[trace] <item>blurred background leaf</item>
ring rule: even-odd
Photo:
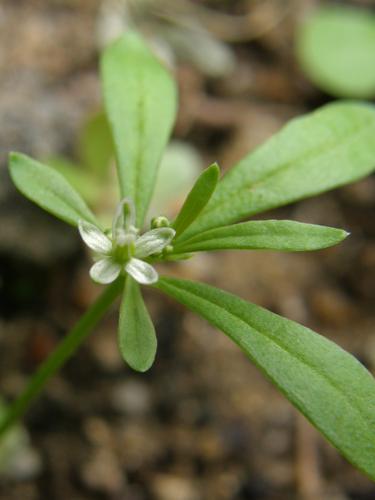
[[[375,15],[369,10],[350,7],[343,5],[323,5],[314,12],[308,16],[297,32],[296,45],[297,55],[302,68],[311,81],[321,89],[337,97],[346,97],[369,98],[375,96]]]
[[[110,163],[114,160],[114,144],[106,115],[101,111],[91,116],[86,122],[78,138],[77,151],[78,157],[83,166],[89,169],[97,172],[98,176],[106,177]]]
[[[40,473],[42,466],[41,457],[32,446],[27,431],[23,425],[19,423],[12,428],[0,442],[0,478],[4,480],[26,480]],[[5,414],[7,408],[3,400],[0,398],[0,421]]]

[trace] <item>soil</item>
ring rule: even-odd
[[[117,307],[113,308],[82,347],[49,384],[22,421],[31,441],[22,444],[18,461],[0,472],[0,500],[254,500],[374,500],[375,485],[352,467],[307,422],[224,335],[161,294],[148,289],[143,293],[156,325],[159,346],[155,364],[149,372],[140,375],[125,366],[117,350]],[[92,0],[2,0],[0,7],[0,228],[0,385],[2,397],[11,400],[101,290],[88,277],[89,260],[76,231],[47,215],[17,194],[8,177],[6,163],[7,151],[18,150],[40,159],[57,154],[73,159],[75,139],[86,117],[101,106],[98,73],[98,26],[115,2]],[[189,262],[169,265],[166,273],[213,284],[315,329],[351,352],[371,371],[375,370],[375,315],[373,303],[375,288],[375,177],[370,177],[355,184],[315,198],[300,202],[266,215],[347,228],[352,234],[343,244],[321,252],[297,254],[257,252],[227,252],[199,255]],[[175,73],[179,83],[181,108],[173,137],[193,144],[206,165],[217,160],[224,171],[281,127],[288,120],[334,99],[308,84],[295,61],[292,42],[296,24],[317,1],[237,1],[197,2],[229,16],[249,16],[250,29],[235,41],[228,25],[210,25],[213,34],[231,51],[226,63],[215,76],[178,54],[175,58]],[[158,22],[150,18],[149,31]]]

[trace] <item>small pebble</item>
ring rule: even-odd
[[[103,447],[99,447],[91,453],[88,461],[83,464],[81,471],[81,477],[85,485],[94,491],[110,494],[114,494],[122,491],[126,482],[126,478],[119,464],[118,460],[112,451]]]
[[[137,416],[147,414],[150,410],[152,403],[150,390],[147,384],[134,379],[123,382],[115,386],[112,391],[111,398],[113,407],[120,412],[128,415]]]
[[[181,477],[173,475],[162,474],[154,476],[151,483],[151,488],[155,496],[156,500],[201,500],[202,498],[198,491],[198,490],[192,479]]]

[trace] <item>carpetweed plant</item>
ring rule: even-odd
[[[76,349],[120,294],[121,300],[119,323],[119,347],[125,361],[135,370],[144,371],[150,368],[155,358],[157,343],[154,327],[143,300],[139,285],[151,286],[172,297],[222,331],[240,347],[246,355],[349,461],[371,478],[375,480],[375,384],[372,375],[351,355],[330,341],[307,328],[221,290],[201,283],[157,275],[157,263],[188,259],[198,252],[228,249],[245,250],[306,251],[321,249],[337,244],[348,235],[344,230],[284,220],[253,220],[237,223],[242,219],[354,181],[370,173],[375,167],[375,111],[372,106],[353,102],[333,103],[301,118],[294,119],[272,138],[240,161],[219,181],[219,167],[213,164],[200,175],[173,222],[162,216],[152,219],[150,228],[144,232],[144,222],[157,174],[158,163],[171,131],[176,111],[176,88],[172,78],[135,33],[129,33],[104,51],[101,63],[105,107],[116,148],[120,198],[111,229],[103,228],[81,197],[60,173],[22,154],[10,154],[10,173],[15,184],[22,193],[41,207],[77,228],[83,240],[94,253],[94,263],[89,272],[93,280],[107,286],[99,297],[67,335],[54,353],[43,363],[19,398],[12,404],[0,428],[2,433],[20,417],[48,379]]]

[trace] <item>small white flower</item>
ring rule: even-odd
[[[97,254],[97,260],[90,270],[90,276],[97,283],[106,284],[113,282],[123,270],[141,284],[152,284],[158,280],[158,275],[155,269],[143,259],[151,255],[160,253],[173,239],[175,232],[172,228],[164,227],[151,230],[138,237],[138,230],[135,226],[135,208],[133,203],[130,199],[126,198],[119,203],[113,220],[111,237],[107,236],[96,226],[84,220],[80,220],[78,225],[80,234],[86,245]]]

